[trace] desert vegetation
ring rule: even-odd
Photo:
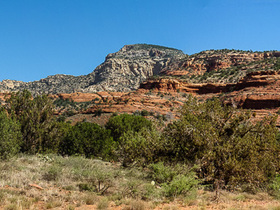
[[[57,208],[74,209],[86,205],[93,205],[98,209],[104,209],[114,206],[120,206],[124,209],[148,209],[171,201],[179,206],[200,205],[205,207],[216,201],[225,200],[225,195],[234,199],[249,200],[254,194],[257,198],[260,194],[269,200],[278,198],[280,185],[279,170],[280,136],[275,124],[276,116],[265,117],[262,121],[252,123],[253,116],[251,112],[224,105],[216,98],[200,102],[195,98],[189,95],[180,112],[180,119],[174,120],[167,125],[158,123],[145,118],[148,114],[113,114],[104,127],[94,123],[82,122],[72,125],[53,115],[54,106],[53,101],[44,95],[33,97],[27,90],[13,94],[1,108],[0,117],[0,206],[7,209],[30,209],[40,205],[44,208]],[[275,209],[280,204],[275,203]]]

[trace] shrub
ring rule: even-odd
[[[5,111],[0,111],[0,159],[6,159],[18,153],[20,148],[21,139],[20,127],[18,123],[14,120],[8,117]]]
[[[8,113],[12,116],[12,118],[19,121],[21,128],[22,138],[21,151],[33,154],[37,153],[46,152],[52,150],[57,150],[57,144],[60,140],[61,135],[58,128],[53,116],[53,104],[51,100],[45,95],[37,96],[33,99],[31,93],[25,89],[24,91],[12,94],[10,98],[7,101],[7,109]]]
[[[124,208],[124,210],[143,210],[147,209],[147,208],[144,202],[140,200],[135,200],[131,201],[128,207]]]
[[[86,165],[86,169],[85,166],[79,166],[75,167],[73,172],[75,179],[82,181],[78,185],[79,189],[82,191],[92,191],[101,194],[105,194],[114,184],[114,180],[119,176],[119,172],[116,170],[111,169],[107,164],[101,165],[100,163],[98,164],[93,164],[89,161],[84,161]]]
[[[279,70],[280,68],[280,59],[278,57],[274,65],[274,69],[276,70]]]
[[[221,188],[234,188],[243,184],[250,183],[249,189],[261,187],[269,182],[270,178],[275,176],[277,171],[279,171],[279,158],[280,146],[278,141],[276,140],[277,130],[275,126],[276,119],[272,117],[264,120],[255,124],[250,124],[251,114],[248,112],[244,112],[228,106],[222,106],[217,99],[209,100],[203,103],[198,103],[195,98],[190,97],[184,106],[181,111],[181,119],[170,124],[166,129],[164,133],[165,149],[162,154],[169,160],[180,162],[197,163],[200,167],[199,176],[205,180],[205,183],[211,183],[217,191]]]
[[[175,197],[179,195],[186,195],[189,193],[191,193],[197,190],[197,187],[199,183],[200,182],[196,179],[195,172],[190,172],[186,175],[183,175],[181,174],[174,177],[169,183],[165,183],[163,184],[163,188],[165,196],[170,197]]]
[[[103,112],[104,111],[100,108],[98,108],[98,109],[94,111],[94,116],[101,116],[101,115]]]
[[[146,110],[142,110],[141,112],[141,116],[149,116],[150,114],[150,112]]]
[[[151,175],[152,179],[158,183],[170,182],[176,174],[176,172],[173,168],[166,166],[165,166],[163,162],[158,162],[160,163],[157,163],[149,165],[149,167],[151,171]]]
[[[87,157],[101,157],[105,158],[111,155],[114,143],[109,131],[94,123],[85,122],[81,122],[70,128],[67,134],[60,144],[60,153],[63,155],[72,155],[79,154],[84,155]]]
[[[153,123],[142,116],[131,115],[127,114],[122,114],[117,116],[112,116],[107,123],[106,126],[107,129],[111,130],[111,133],[114,139],[114,140],[118,142],[120,137],[125,133],[129,131],[138,132],[143,128],[145,127],[147,128],[151,128]]]
[[[62,167],[59,166],[55,164],[51,165],[51,166],[47,168],[47,170],[43,175],[43,179],[47,181],[57,181],[58,179],[62,174]]]
[[[269,190],[271,191],[270,193],[277,198],[280,198],[280,175],[278,174],[272,181],[269,186]]]
[[[166,165],[162,162],[161,162],[153,164],[149,165],[150,173],[151,177],[154,181],[162,186],[163,192],[165,196],[170,197],[175,197],[179,195],[185,195],[189,193],[192,193],[196,191],[199,183],[201,181],[197,179],[196,174],[193,170],[197,167],[191,168],[186,165],[182,164],[170,165]]]
[[[161,146],[160,137],[160,133],[154,128],[150,128],[150,129],[143,127],[139,132],[135,132],[131,130],[127,132],[123,133],[119,140],[118,148],[117,148],[119,158],[123,161],[123,165],[126,166],[132,163],[136,163],[141,165],[145,165],[154,161],[157,159],[157,154],[160,150]]]
[[[99,203],[97,205],[97,209],[100,210],[107,210],[109,206],[109,200],[105,197],[101,199],[100,199]]]

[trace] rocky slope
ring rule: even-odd
[[[54,94],[59,93],[88,92],[105,91],[119,91],[121,92],[134,90],[138,88],[141,82],[154,75],[156,75],[171,62],[182,58],[185,56],[183,52],[179,50],[154,45],[138,44],[136,45],[126,45],[119,51],[115,53],[109,54],[106,58],[105,62],[100,65],[90,74],[81,76],[59,75],[50,76],[42,80],[27,83],[18,81],[6,80],[0,82],[0,92],[4,92],[17,91],[25,89],[29,90],[34,94],[50,93]]]
[[[28,83],[6,80],[0,82],[0,92],[7,92],[28,89],[34,94],[47,93],[54,99],[57,106],[56,114],[61,115],[65,114],[71,121],[84,120],[92,121],[105,119],[98,118],[99,114],[126,113],[132,113],[150,115],[159,118],[171,119],[178,117],[178,110],[187,98],[188,94],[193,94],[201,100],[205,100],[214,97],[219,97],[223,102],[240,108],[251,109],[257,113],[257,118],[269,114],[277,113],[280,106],[280,52],[275,51],[267,52],[255,52],[232,50],[211,50],[188,56],[181,51],[174,49],[151,45],[140,44],[124,46],[120,51],[108,55],[105,61],[90,74],[76,77],[67,75],[60,75],[50,76],[42,80]],[[1,94],[0,101],[5,97]],[[280,126],[280,119],[278,125]]]
[[[229,50],[226,49],[222,50],[214,50],[204,51],[194,55],[188,56],[178,62],[174,62],[163,69],[160,73],[162,75],[166,75],[170,77],[176,77],[191,83],[236,83],[248,73],[253,71],[270,70],[279,70],[280,66],[280,52],[276,51],[264,52],[255,52],[235,50]]]
[[[74,115],[68,118],[73,121],[86,120],[100,123],[104,118],[97,116],[103,114],[124,113],[139,114],[164,119],[168,121],[179,117],[178,111],[187,98],[189,94],[195,95],[198,99],[202,101],[213,97],[217,97],[225,103],[239,108],[250,109],[257,113],[256,119],[271,114],[277,113],[280,106],[280,72],[271,71],[258,71],[249,73],[237,83],[225,84],[209,84],[211,83],[191,84],[175,79],[160,79],[150,80],[142,83],[138,90],[130,92],[108,92],[84,93],[77,93],[52,95],[51,97],[55,99],[58,105],[57,114],[63,114],[70,110],[77,110]],[[278,119],[278,126],[280,126],[280,119]]]

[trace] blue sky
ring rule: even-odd
[[[280,50],[280,29],[279,25],[280,15],[280,0],[105,0],[0,0],[0,81],[7,79],[26,81],[32,81],[47,77],[49,75],[60,74],[83,75],[92,72],[97,66],[103,62],[107,54],[118,51],[123,45],[141,43],[156,44],[183,50],[187,55],[210,49],[221,49],[226,48],[230,49],[255,50],[261,51],[266,50]]]

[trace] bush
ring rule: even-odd
[[[193,192],[197,190],[197,187],[199,183],[199,181],[197,180],[194,172],[191,172],[186,175],[182,175],[182,174],[175,176],[169,183],[165,183],[163,184],[163,188],[165,196],[170,197],[175,197],[179,195],[186,195]]]
[[[185,195],[189,193],[192,193],[196,191],[199,183],[201,182],[197,179],[196,174],[194,171],[195,167],[191,169],[191,168],[186,165],[182,164],[177,164],[172,166],[170,165],[164,165],[164,163],[162,162],[161,162],[149,165],[151,176],[154,181],[162,186],[164,195],[168,197],[175,197],[179,195]]]
[[[52,165],[49,167],[48,167],[46,171],[43,175],[43,179],[47,181],[57,181],[58,179],[62,174],[62,167],[61,167],[58,165],[54,164]]]
[[[279,199],[280,197],[280,175],[278,174],[272,181],[269,186],[270,193],[274,196]]]
[[[138,116],[126,114],[122,114],[117,116],[112,116],[107,123],[106,126],[107,129],[111,130],[111,133],[114,139],[114,140],[118,142],[121,136],[125,133],[129,131],[138,132],[143,128],[148,128],[148,129],[152,128],[152,122],[148,120],[142,116]]]
[[[81,122],[70,128],[67,134],[60,144],[60,153],[63,155],[73,155],[78,154],[85,155],[85,157],[101,157],[105,158],[111,156],[114,144],[114,143],[109,131],[94,123],[85,122]]]
[[[38,153],[54,151],[57,151],[57,144],[60,140],[61,135],[59,132],[58,125],[55,121],[53,115],[53,104],[51,100],[45,95],[37,96],[33,99],[30,92],[26,90],[12,94],[10,98],[7,101],[7,112],[11,115],[13,119],[19,121],[21,128],[22,138],[21,151],[33,154]]]
[[[276,119],[274,117],[265,119],[261,122],[254,124],[250,123],[251,115],[249,112],[244,112],[228,106],[223,106],[217,99],[209,100],[203,103],[198,103],[195,98],[190,97],[184,106],[181,111],[181,119],[170,124],[166,129],[164,133],[165,149],[162,154],[166,157],[166,161],[170,160],[178,162],[197,163],[200,168],[198,175],[205,180],[205,183],[211,183],[217,191],[222,188],[232,189],[243,184],[249,184],[248,189],[253,189],[257,187],[262,187],[267,184],[271,178],[275,177],[277,171],[279,171],[279,158],[280,146],[276,138],[278,132],[275,126]]]
[[[115,185],[115,180],[120,174],[118,170],[115,170],[106,163],[105,162],[93,160],[77,158],[71,158],[71,166],[73,174],[75,180],[78,180],[82,182],[78,184],[79,189],[82,191],[92,191],[101,194],[105,194],[111,187]],[[72,160],[77,161],[80,161],[82,164],[79,165],[78,162],[76,162],[72,167]]]
[[[117,149],[118,155],[119,158],[123,161],[123,165],[126,166],[132,163],[135,163],[141,165],[145,165],[152,162],[157,160],[158,155],[157,155],[160,150],[161,147],[160,134],[155,128],[150,128],[150,129],[143,127],[139,132],[135,132],[131,130],[127,132],[123,133],[119,140]]]
[[[6,159],[18,153],[20,148],[21,140],[20,126],[19,125],[16,121],[8,117],[5,111],[0,111],[0,159]]]
[[[165,166],[163,162],[158,162],[160,163],[157,163],[149,165],[149,167],[151,170],[151,176],[154,181],[161,184],[162,183],[166,182],[170,182],[177,173],[172,167]]]

